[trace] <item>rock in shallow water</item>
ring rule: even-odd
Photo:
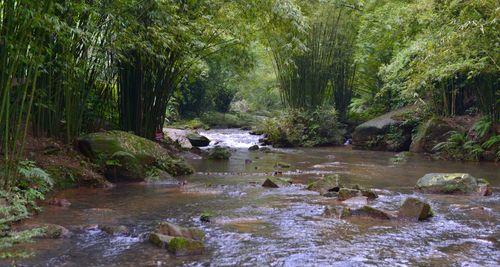
[[[156,227],[154,232],[150,233],[149,238],[150,242],[162,248],[166,248],[170,252],[177,256],[198,255],[203,254],[204,250],[204,246],[203,241],[205,236],[202,231],[194,228],[186,228],[167,222],[161,222]]]
[[[231,157],[231,153],[228,148],[224,147],[216,146],[209,151],[208,157],[209,159],[220,160],[226,160],[230,158]]]
[[[205,235],[204,235],[203,231],[199,230],[195,228],[189,228],[183,227],[167,222],[160,222],[156,227],[155,232],[165,235],[169,236],[180,237],[197,240],[203,240]]]
[[[361,196],[361,192],[359,190],[347,188],[340,188],[338,192],[338,200],[340,201],[344,201],[351,198],[359,196]]]
[[[197,147],[205,147],[209,145],[210,144],[210,140],[208,138],[197,133],[191,133],[186,136],[192,146]]]
[[[477,195],[484,196],[491,195],[492,192],[489,183],[483,179],[478,179],[471,175],[466,173],[430,173],[417,180],[416,189],[425,193],[450,194]]]
[[[338,192],[340,188],[339,181],[340,177],[337,175],[333,175],[329,176],[323,177],[315,181],[308,184],[307,189],[309,190],[316,191],[323,195],[327,194],[329,192]]]
[[[99,228],[102,231],[110,235],[129,235],[130,233],[129,229],[125,226],[121,225],[100,225]]]
[[[277,188],[286,186],[291,184],[291,182],[289,180],[281,178],[273,177],[269,177],[271,178],[267,178],[262,185],[263,187],[272,188]]]
[[[386,220],[390,220],[395,218],[395,216],[388,211],[386,211],[369,206],[363,206],[363,207],[356,209],[344,208],[341,213],[340,216],[341,219],[353,217],[366,217],[375,219]]]
[[[187,238],[181,237],[175,237],[161,234],[157,233],[151,233],[149,236],[149,241],[161,248],[166,248],[170,252],[177,256],[200,255],[204,253],[204,244],[199,241]]]
[[[398,212],[398,218],[400,219],[414,221],[421,221],[429,218],[433,216],[432,210],[429,204],[418,199],[414,198],[407,198],[403,204],[400,208]]]

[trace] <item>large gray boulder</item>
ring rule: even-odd
[[[387,113],[383,115],[368,121],[356,127],[353,133],[352,140],[354,149],[356,149],[387,151],[396,151],[396,152],[408,150],[411,143],[411,134],[415,125],[405,122],[405,117],[412,112],[413,108],[409,107]]]
[[[417,180],[416,189],[425,193],[450,194],[477,195],[483,196],[490,195],[492,193],[490,185],[486,180],[476,178],[468,173],[430,173]]]

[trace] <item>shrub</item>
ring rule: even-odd
[[[334,108],[326,106],[322,106],[312,111],[307,111],[296,109],[292,109],[285,112],[276,118],[266,120],[263,125],[263,131],[266,135],[268,140],[276,147],[299,147],[297,146],[309,147],[327,145],[337,145],[342,143],[343,139],[343,134],[342,125],[338,123],[337,114]]]

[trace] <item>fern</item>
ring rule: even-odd
[[[477,134],[477,138],[480,139],[484,137],[490,130],[492,125],[492,120],[490,116],[485,116],[475,123],[472,129]]]
[[[497,145],[500,145],[500,135],[495,135],[491,137],[481,145],[485,149],[489,149]]]

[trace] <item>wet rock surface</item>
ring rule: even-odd
[[[428,173],[417,181],[416,188],[418,190],[425,193],[446,194],[454,194],[473,195],[486,196],[491,195],[492,191],[490,185],[486,180],[476,178],[468,173]]]
[[[209,145],[210,144],[210,140],[208,138],[197,133],[190,133],[186,135],[187,140],[188,139],[192,146],[197,147],[205,147]]]
[[[202,231],[194,228],[186,228],[167,222],[161,222],[156,227],[154,231],[149,235],[149,241],[154,244],[162,248],[166,248],[170,252],[177,256],[199,255],[203,253],[205,249],[203,242],[205,235]]]
[[[412,132],[414,125],[406,125],[402,117],[409,112],[411,112],[411,108],[404,108],[399,110],[393,111],[368,121],[356,127],[352,136],[353,147],[357,149],[388,151],[401,151],[408,150],[411,144]]]
[[[176,157],[160,145],[152,141],[132,134],[120,131],[109,131],[89,134],[78,139],[77,146],[81,153],[90,158],[97,164],[101,165],[105,169],[106,177],[114,181],[142,181],[148,178],[149,174],[152,169],[157,169],[168,173],[174,176],[189,174],[193,172],[192,168],[186,164],[184,160]]]
[[[407,198],[403,204],[400,208],[398,212],[398,218],[401,219],[413,221],[421,221],[429,218],[433,216],[432,210],[429,204],[418,199],[414,198]]]

